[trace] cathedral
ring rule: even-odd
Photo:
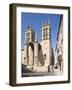
[[[43,24],[42,22],[40,33],[41,31],[41,41],[39,42],[37,37],[37,33],[35,32],[34,31],[31,26],[28,26],[26,31],[25,32],[25,40],[24,49],[21,50],[21,59],[22,65],[25,65],[27,69],[32,70],[34,72],[49,72],[50,71],[50,67],[52,67],[54,63],[53,56],[53,50],[51,42],[51,27],[49,23],[44,22]]]

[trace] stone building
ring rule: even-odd
[[[56,70],[61,71],[59,72],[63,72],[63,16],[61,14],[60,21],[59,28],[57,36],[57,42],[55,52],[55,64]]]
[[[41,40],[42,41],[38,42],[36,31],[35,33],[34,30],[33,31],[32,27],[28,26],[26,31],[25,34],[25,42],[24,49],[21,50],[22,65],[25,65],[26,67],[27,68],[34,71],[35,72],[48,72],[49,70],[49,68],[52,64],[53,66],[53,49],[51,43],[51,29],[50,24],[48,24],[45,22],[44,22],[41,27]]]

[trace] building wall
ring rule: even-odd
[[[63,18],[61,15],[60,22],[59,30],[57,36],[57,43],[55,53],[55,65],[56,65],[61,69],[59,70],[63,71]]]
[[[45,62],[45,66],[47,66],[51,64],[51,44],[50,40],[45,40],[41,41],[41,44],[43,56]]]

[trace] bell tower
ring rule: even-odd
[[[29,44],[30,42],[34,42],[35,37],[35,33],[30,25],[29,27],[28,25],[26,32],[25,31],[25,36],[26,44]]]
[[[41,40],[41,44],[43,53],[43,57],[45,64],[45,66],[47,66],[51,64],[51,51],[52,53],[51,49],[52,51],[51,47],[52,49],[51,42],[51,30],[50,23],[47,23],[46,21],[42,23],[41,30],[42,35]]]
[[[24,53],[25,58],[24,59],[25,65],[33,65],[34,52],[34,44],[33,43],[35,39],[35,33],[32,28],[32,27],[28,25],[28,26],[25,33],[25,55]]]
[[[50,40],[51,42],[51,28],[49,22],[47,25],[46,20],[43,24],[42,22],[42,30],[41,28],[42,34],[42,40]]]

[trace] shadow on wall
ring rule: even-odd
[[[27,50],[28,62],[27,61],[28,65],[33,65],[34,61],[33,63],[34,53],[34,45],[31,41],[28,45]]]
[[[45,63],[42,50],[41,47],[40,43],[38,46],[39,50],[39,55],[38,60],[39,58],[38,62],[39,60],[38,65],[43,66]]]

